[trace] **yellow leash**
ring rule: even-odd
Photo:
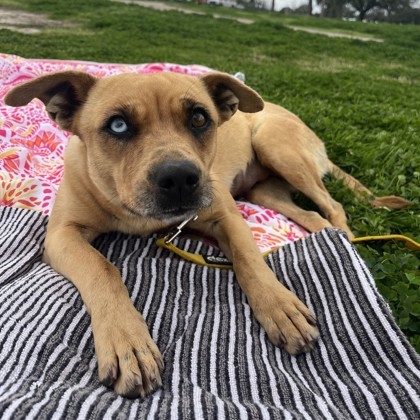
[[[176,254],[185,260],[199,265],[212,267],[216,268],[231,269],[233,268],[232,263],[225,257],[219,257],[208,255],[194,254],[176,247],[173,243],[173,241],[182,231],[186,224],[192,220],[196,220],[197,216],[193,216],[183,222],[165,236],[156,240],[157,245],[170,251]],[[420,244],[412,239],[403,235],[395,235],[371,236],[361,237],[352,239],[352,243],[356,244],[360,243],[364,243],[372,241],[382,241],[393,240],[402,241],[407,248],[418,251],[420,250]],[[270,250],[262,255],[265,256],[275,250]]]
[[[414,240],[406,236],[402,235],[394,234],[390,234],[392,235],[374,236],[369,236],[356,238],[352,239],[352,243],[363,243],[373,241],[393,240],[402,241],[406,247],[412,250],[419,251],[420,249],[420,244]]]
[[[225,257],[206,256],[199,254],[194,254],[183,250],[177,247],[172,243],[166,243],[165,238],[161,238],[156,241],[157,245],[166,249],[167,249],[176,254],[185,260],[192,262],[199,265],[213,267],[215,268],[232,269],[233,267],[230,261]]]

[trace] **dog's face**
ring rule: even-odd
[[[135,75],[118,76],[99,81],[91,90],[77,124],[77,134],[85,142],[88,155],[90,177],[109,199],[116,200],[131,214],[163,220],[178,220],[210,205],[212,190],[209,172],[215,150],[218,113],[212,100],[196,79],[169,74],[140,77]]]
[[[97,79],[85,73],[73,72],[61,72],[42,77],[15,88],[6,96],[6,104],[20,107],[36,97],[43,101],[51,118],[63,128],[77,135],[85,145],[87,169],[90,179],[109,202],[122,208],[127,214],[172,222],[185,218],[210,205],[212,200],[211,165],[215,155],[217,127],[230,118],[239,109],[246,112],[257,112],[263,108],[263,101],[255,92],[230,76],[214,72],[199,78],[169,73],[143,76],[132,74],[119,75],[103,79]]]

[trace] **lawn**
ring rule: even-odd
[[[188,15],[173,11],[161,12],[105,0],[3,0],[2,7],[46,13],[49,18],[73,22],[76,26],[48,28],[38,34],[28,35],[0,29],[1,52],[20,55],[27,58],[49,58],[131,63],[163,61],[184,64],[200,64],[228,72],[242,71],[246,74],[248,83],[269,100],[282,105],[299,115],[325,142],[332,160],[361,181],[378,195],[399,195],[413,202],[410,208],[397,211],[371,208],[358,202],[351,193],[334,180],[327,180],[327,186],[333,197],[343,203],[356,236],[396,233],[405,234],[419,241],[420,229],[419,197],[420,189],[420,27],[338,21],[318,18],[293,16],[191,5],[187,7],[203,11],[205,15]],[[388,301],[399,324],[414,346],[420,351],[420,291],[419,254],[398,243],[388,242],[356,246],[373,274],[381,292]],[[307,27],[381,39],[385,42],[367,42],[343,38],[335,38],[292,30],[288,26]],[[212,13],[253,19],[255,23],[248,25],[225,19],[213,19]]]

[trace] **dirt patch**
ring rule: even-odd
[[[46,15],[35,13],[24,12],[15,10],[0,8],[0,29],[8,29],[17,32],[28,34],[35,34],[41,32],[47,28],[75,27],[75,24],[68,22],[53,20],[47,18]]]
[[[379,42],[381,43],[385,41],[383,39],[375,38],[367,36],[347,34],[325,30],[313,28],[307,28],[287,25],[288,28],[297,31],[301,31],[309,33],[323,35],[331,37],[353,39],[362,41],[366,41]]]
[[[188,14],[205,15],[205,13],[184,8],[180,7],[173,6],[160,2],[153,1],[153,2],[149,1],[135,0],[111,0],[113,1],[126,4],[132,4],[153,9],[161,11],[169,11],[173,10]]]
[[[250,55],[249,54],[249,59],[254,63],[258,63],[275,62],[278,60],[273,57],[272,57],[262,54],[257,53],[254,49]]]
[[[228,16],[216,14],[212,14],[213,18],[218,19],[225,19],[234,20],[240,23],[247,24],[253,24],[255,21],[251,19],[243,18],[236,18]]]
[[[155,1],[131,0],[111,0],[113,1],[126,4],[132,4],[157,10],[162,11],[176,11],[181,12],[187,14],[192,14],[204,16],[206,15],[206,13],[185,8],[176,6],[169,5],[164,3]],[[216,14],[212,14],[212,17],[216,19],[225,19],[234,20],[240,23],[245,24],[251,24],[255,22],[254,20],[243,18],[239,18],[227,16]]]
[[[319,71],[331,73],[338,73],[342,71],[351,70],[355,70],[359,69],[361,70],[365,68],[365,64],[359,62],[346,60],[337,58],[333,58],[325,56],[321,56],[319,60],[307,61],[303,59],[294,61],[298,64],[299,68],[304,69],[310,71]]]
[[[376,78],[378,80],[383,80],[395,82],[395,81],[400,83],[403,84],[419,84],[420,82],[418,79],[406,77],[405,76],[393,77],[395,78],[388,76],[381,76]]]

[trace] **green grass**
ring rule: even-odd
[[[371,208],[358,202],[351,193],[334,180],[328,180],[327,186],[333,196],[343,204],[348,214],[350,223],[357,236],[393,233],[405,234],[419,240],[420,152],[420,27],[362,23],[226,9],[189,6],[207,12],[206,16],[187,15],[176,12],[161,12],[102,0],[10,0],[2,2],[9,7],[47,13],[50,18],[67,20],[78,23],[79,27],[51,29],[42,34],[26,35],[0,30],[1,51],[29,58],[50,58],[132,63],[163,61],[185,64],[196,63],[229,72],[243,71],[247,76],[247,82],[269,100],[280,104],[299,115],[325,142],[332,160],[359,179],[378,195],[400,195],[413,202],[410,208],[397,211]],[[388,301],[399,324],[414,346],[420,351],[420,293],[419,254],[408,250],[398,243],[372,243],[357,247],[373,274],[380,290]],[[384,43],[366,42],[315,35],[288,29],[287,25],[300,26],[382,38]],[[251,18],[257,21],[251,25],[211,18],[213,13]]]

